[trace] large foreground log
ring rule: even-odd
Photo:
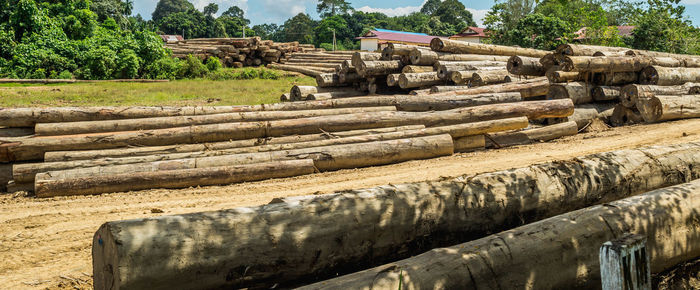
[[[528,98],[547,95],[551,83],[545,78],[537,78],[535,79],[527,80],[508,83],[483,86],[456,91],[452,91],[438,94],[443,96],[456,95],[465,95],[487,93],[516,92],[520,92],[523,98]]]
[[[598,86],[593,88],[591,91],[591,95],[594,101],[608,101],[619,100],[620,96],[621,87],[605,86]]]
[[[315,169],[313,159],[300,159],[298,160],[277,161],[255,164],[246,164],[242,165],[162,171],[152,172],[127,173],[110,176],[98,176],[70,179],[53,180],[47,173],[39,174],[35,183],[35,194],[39,197],[46,197],[68,195],[77,195],[150,189],[155,188],[184,188],[194,186],[219,185],[304,175],[314,173]]]
[[[559,55],[576,56],[618,56],[622,54],[629,50],[628,48],[617,47],[599,46],[592,45],[570,44],[562,44],[557,46],[556,51]]]
[[[145,172],[155,172],[185,169],[206,168],[226,166],[233,164],[248,164],[263,163],[286,160],[311,159],[318,170],[325,171],[356,168],[396,163],[405,161],[432,158],[454,154],[454,146],[452,137],[447,134],[385,141],[364,143],[360,146],[353,144],[328,146],[294,150],[289,150],[244,154],[224,155],[209,157],[169,160],[158,162],[128,164],[111,166],[82,168],[62,171],[51,171],[46,173],[38,174],[35,183],[36,196],[43,197],[96,194],[154,188],[159,188],[160,184],[156,181],[148,181],[147,177],[135,179],[136,183],[129,183],[129,175],[138,176]],[[115,178],[124,182],[115,182]]]
[[[136,156],[160,155],[178,153],[203,151],[212,150],[223,150],[235,148],[241,148],[275,144],[277,145],[335,139],[354,136],[379,135],[383,133],[416,130],[426,128],[422,125],[405,126],[381,128],[362,130],[357,130],[301,135],[296,135],[280,137],[240,140],[210,143],[188,144],[183,144],[163,146],[152,146],[116,149],[73,151],[64,151],[46,152],[44,159],[45,162],[84,160],[99,159],[109,157],[114,158]]]
[[[576,56],[567,56],[560,59],[562,70],[567,71],[592,72],[607,72],[611,73],[618,72],[637,72],[651,65],[666,67],[691,67],[696,68],[695,64],[688,64],[681,60],[670,58],[629,57],[622,56],[614,57],[598,57]]]
[[[639,111],[635,108],[629,108],[619,104],[614,107],[614,110],[609,118],[609,122],[611,125],[616,127],[635,124],[642,123],[644,120],[642,116]]]
[[[470,81],[470,85],[475,86],[483,86],[493,84],[509,83],[512,80],[510,75],[507,70],[479,70],[474,73]]]
[[[692,87],[692,82],[687,85],[666,86],[648,85],[644,85],[632,84],[622,87],[620,94],[620,103],[625,106],[631,108],[635,108],[639,96],[643,96],[648,94],[655,95],[680,95],[689,94],[689,87]]]
[[[536,57],[541,58],[550,52],[541,50],[508,46],[493,45],[477,43],[472,43],[438,38],[434,38],[431,42],[431,47],[433,51],[447,52],[461,54],[479,54],[490,55],[513,56],[517,56]]]
[[[556,84],[552,84],[549,88],[547,95],[547,99],[557,99],[568,98],[573,100],[574,104],[583,104],[592,102],[593,100],[591,93],[592,85],[582,82],[570,82],[568,83]]]
[[[426,72],[424,73],[403,73],[399,75],[398,84],[402,89],[426,87],[439,84],[444,84],[444,81],[440,78],[436,72]]]
[[[396,111],[396,107],[365,107],[363,108],[348,108],[321,110],[295,111],[271,111],[234,113],[192,116],[165,117],[119,120],[91,121],[60,123],[54,123],[36,124],[37,135],[46,135],[50,136],[94,133],[144,130],[170,128],[222,123],[291,119],[335,115],[349,114],[365,112]],[[316,87],[306,87],[314,90],[305,90],[303,86],[293,86],[300,89],[296,94],[303,94],[303,99],[307,99],[309,94],[314,96],[317,92]],[[359,96],[360,92],[349,90],[342,90],[337,92],[338,97]]]
[[[360,62],[360,64],[356,66],[358,74],[364,77],[380,76],[384,76],[390,74],[396,73],[400,73],[402,69],[403,65],[401,61],[396,60],[394,61],[364,61]]]
[[[491,134],[486,134],[486,148],[499,148],[511,146],[529,144],[548,141],[567,136],[572,136],[578,134],[578,127],[577,122],[572,121],[562,123],[536,128],[531,128],[523,130],[510,132],[503,132]]]
[[[15,164],[12,169],[13,179],[18,182],[32,182],[36,174],[43,172],[65,170],[82,167],[109,166],[191,158],[276,151],[300,149],[337,145],[363,143],[411,138],[444,134],[448,134],[454,138],[525,128],[529,124],[526,117],[505,119],[443,126],[395,132],[380,133],[371,135],[365,135],[283,144],[271,144],[256,146],[221,149],[216,150],[209,148],[203,151],[191,152],[166,153],[161,155],[139,156],[134,156],[122,158],[113,158],[52,162]],[[234,164],[248,163],[258,159],[249,156],[246,160]],[[100,171],[91,172],[88,175],[105,173],[101,168]],[[132,170],[122,167],[125,172],[138,170]]]
[[[161,289],[179,288],[248,287],[288,287],[300,282],[332,277],[418,254],[436,247],[452,245],[587,206],[607,202],[700,177],[700,144],[689,144],[618,151],[504,171],[454,178],[441,181],[386,186],[327,195],[285,198],[264,206],[176,216],[167,216],[106,223],[95,234],[93,242],[94,289],[138,288]],[[460,271],[460,279],[469,279],[468,270]],[[538,237],[537,245],[541,246],[544,239]],[[324,231],[309,231],[310,226]],[[549,272],[541,276],[557,277]],[[605,224],[594,228],[607,229]],[[538,261],[529,257],[528,263]],[[661,211],[674,212],[663,207]]]
[[[599,103],[594,103],[577,105],[572,115],[561,119],[551,119],[547,121],[550,123],[557,123],[571,121],[576,122],[579,130],[584,128],[591,124],[593,120],[598,119],[606,123],[608,123],[610,117],[613,113],[616,104],[612,102],[603,102]]]
[[[700,237],[697,233],[697,221],[700,217],[700,180],[608,203],[578,210],[473,241],[446,248],[434,249],[422,255],[308,286],[300,289],[368,289],[380,286],[385,289],[430,289],[434,288],[455,289],[518,289],[524,286],[541,289],[599,288],[601,284],[599,253],[598,249],[606,242],[628,233],[644,235],[647,239],[646,252],[650,259],[652,273],[659,273],[681,262],[693,259],[700,255]]]
[[[638,98],[636,106],[644,120],[651,123],[656,122],[680,119],[695,118],[700,117],[700,95],[689,95],[671,96],[655,95],[657,96],[642,97]]]
[[[507,63],[507,68],[508,72],[515,75],[538,76],[544,76],[546,71],[545,67],[544,67],[540,61],[540,58],[525,57],[517,56],[512,56]]]
[[[367,52],[354,52],[352,56],[351,63],[356,69],[361,65],[359,64],[365,61],[376,61],[381,60],[382,55],[381,53]]]
[[[666,86],[675,85],[681,85],[687,82],[700,82],[700,68],[665,67],[657,66],[648,66],[641,71],[639,80],[641,84]]]

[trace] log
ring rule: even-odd
[[[320,87],[326,88],[327,87],[336,87],[343,86],[346,84],[342,82],[341,82],[338,74],[336,73],[327,73],[323,74],[319,74],[316,78],[317,86]]]
[[[651,123],[672,120],[694,118],[700,117],[700,95],[686,95],[674,96],[657,95],[655,96],[638,97],[636,106],[646,122]]]
[[[472,78],[474,74],[478,71],[476,70],[467,70],[465,71],[455,71],[451,72],[450,77],[451,80],[456,84],[463,85],[464,89],[468,89],[470,87],[466,86]]]
[[[507,63],[507,68],[508,72],[515,75],[538,76],[545,76],[546,70],[544,66],[540,62],[540,58],[526,57],[516,56],[512,56]]]
[[[619,104],[614,107],[614,109],[611,116],[609,117],[609,121],[611,125],[616,127],[628,125],[638,124],[644,121],[642,116],[639,111],[635,108],[629,108]]]
[[[416,66],[433,66],[435,62],[439,61],[439,56],[445,54],[437,52],[428,50],[417,49],[413,49],[409,55],[411,63]]]
[[[466,89],[467,90],[455,91],[442,93],[438,94],[444,96],[455,95],[465,95],[487,93],[516,92],[520,92],[523,98],[529,98],[547,95],[550,85],[549,81],[545,78],[535,78],[537,79],[525,80],[502,84],[490,85]]]
[[[586,74],[578,72],[567,72],[556,70],[550,70],[545,74],[548,80],[553,83],[563,83],[571,81],[583,81]]]
[[[507,62],[509,58],[508,56],[492,55],[467,54],[466,54],[438,53],[438,61],[488,61],[503,62]]]
[[[401,74],[396,73],[398,74],[391,74],[387,75],[387,86],[391,87],[399,85],[398,84],[399,77]]]
[[[470,86],[482,86],[486,85],[495,84],[507,83],[512,81],[510,76],[507,70],[489,70],[485,71],[479,70],[474,73],[470,82]]]
[[[360,64],[365,61],[376,61],[381,60],[382,55],[381,53],[365,52],[355,52],[352,56],[351,63],[353,67],[359,68]]]
[[[663,52],[644,50],[640,50],[634,49],[632,50],[627,50],[625,54],[629,56],[635,56],[658,57],[668,57],[682,59],[695,59],[700,58],[696,55],[678,54]]]
[[[292,160],[218,167],[160,171],[156,172],[133,172],[108,176],[92,176],[80,178],[55,180],[50,178],[50,173],[38,174],[35,184],[35,193],[37,197],[48,197],[72,195],[86,195],[99,193],[141,190],[159,188],[185,188],[193,186],[220,185],[277,178],[290,177],[315,173],[314,162],[310,159],[300,159]]]
[[[17,128],[0,128],[0,138],[13,137],[24,137],[34,135],[34,128],[28,127],[21,127]]]
[[[562,99],[566,98],[574,100],[574,104],[582,104],[589,103],[593,101],[591,94],[591,90],[592,86],[586,83],[582,82],[570,82],[563,84],[553,84],[549,87],[549,91],[547,94],[547,99]]]
[[[337,98],[345,98],[366,95],[362,92],[358,91],[334,91],[332,92],[316,93],[310,94],[306,96],[305,100],[325,100]],[[365,108],[358,108],[358,111],[366,111]],[[372,109],[374,108],[369,108]]]
[[[389,43],[386,48],[389,55],[392,55],[409,56],[412,50],[416,49],[423,50],[429,50],[429,48],[428,47],[424,47],[412,45],[408,45],[392,43]]]
[[[438,76],[437,72],[427,72],[423,73],[400,73],[399,78],[398,84],[402,89],[417,88],[424,87],[446,83]]]
[[[583,129],[591,124],[593,120],[598,119],[606,123],[609,123],[609,119],[612,115],[616,104],[611,102],[605,102],[601,103],[596,103],[584,104],[576,106],[572,115],[565,118],[553,119],[548,120],[548,124],[554,124],[564,122],[572,121],[576,122],[579,130]]]
[[[351,60],[344,60],[341,64],[341,73],[352,73],[356,72],[356,69],[354,65],[353,67]]]
[[[425,66],[411,65],[407,65],[405,66],[404,66],[401,72],[404,73],[414,73],[433,72],[435,67],[431,66]]]
[[[537,289],[600,288],[601,284],[599,249],[604,243],[627,233],[633,233],[648,236],[647,252],[650,257],[651,273],[659,273],[684,261],[691,260],[700,254],[700,239],[693,221],[700,219],[700,213],[696,210],[700,205],[700,181],[694,181],[601,205],[597,205],[556,216],[534,223],[472,241],[445,248],[434,249],[421,255],[304,287],[298,289],[368,289],[380,287],[384,289],[427,289],[437,287],[447,289],[517,289],[525,285]]]
[[[471,88],[468,86],[434,86],[430,88],[430,93],[442,93],[446,92],[463,90]]]
[[[291,88],[290,92],[290,96],[292,101],[300,101],[304,100],[307,95],[320,92],[319,91],[319,87],[313,86],[301,86],[295,85]],[[321,91],[325,91],[322,88]]]
[[[700,82],[700,68],[665,67],[657,66],[648,66],[641,71],[639,81],[641,84],[666,86],[675,85],[681,85],[687,82]]]
[[[314,168],[324,171],[356,168],[389,164],[413,160],[432,158],[453,155],[453,144],[452,137],[447,134],[364,143],[360,146],[349,144],[288,150],[191,158],[96,167],[79,168],[70,170],[52,171],[38,175],[35,184],[37,197],[43,197],[96,194],[158,187],[158,183],[151,183],[146,185],[134,184],[116,184],[110,181],[116,175],[128,173],[136,176],[143,172],[154,172],[187,169],[219,167],[234,164],[240,165],[302,159],[312,159]],[[90,186],[77,185],[72,189],[66,186],[63,191],[40,192],[40,187],[44,184],[51,184],[46,180],[63,180],[75,184],[82,180]]]
[[[550,53],[543,56],[540,60],[540,62],[547,71],[551,70],[555,67],[557,67],[556,71],[557,70],[561,70],[559,68],[559,62],[557,58],[558,55],[554,54],[555,53]]]
[[[537,128],[526,129],[519,131],[487,134],[486,143],[486,148],[499,148],[512,146],[529,144],[548,141],[567,136],[572,136],[578,134],[578,124],[574,121],[571,121]]]
[[[38,135],[52,136],[112,132],[145,130],[184,127],[188,126],[253,121],[280,120],[359,113],[364,112],[396,111],[395,107],[386,106],[382,107],[348,108],[298,111],[270,111],[233,113],[193,116],[165,117],[118,120],[94,121],[37,124],[35,128]],[[305,100],[309,95],[317,96],[316,87],[295,86],[297,94],[306,94],[300,99]],[[337,97],[349,97],[363,95],[359,92],[354,90],[342,90],[327,93]]]
[[[320,74],[324,73],[324,71],[319,69],[310,69],[303,67],[296,66],[290,65],[286,65],[274,63],[272,63],[267,65],[268,68],[277,69],[281,70],[301,73],[308,76],[315,77]]]
[[[591,93],[593,100],[598,101],[608,101],[619,100],[621,88],[620,87],[606,86],[598,86],[592,88]]]
[[[639,78],[639,74],[635,72],[618,72],[614,73],[592,73],[592,83],[603,86],[616,86],[625,85],[637,82]]]
[[[645,85],[632,84],[622,87],[620,94],[620,103],[625,106],[629,108],[636,108],[637,98],[641,96],[649,94],[654,95],[678,95],[689,94],[688,86],[684,85],[668,86]],[[689,85],[692,86],[692,83]]]
[[[363,61],[358,65],[356,65],[357,70],[359,75],[365,77],[380,76],[384,76],[390,74],[396,73],[400,73],[403,66],[401,61],[395,60],[397,61]]]
[[[355,72],[351,72],[347,73],[343,73],[339,74],[339,81],[344,84],[351,84],[360,82],[364,80],[365,79]]]
[[[321,140],[335,139],[354,136],[376,135],[384,133],[415,130],[426,128],[422,125],[405,126],[334,132],[326,132],[317,134],[299,135],[269,138],[240,140],[210,143],[190,144],[186,144],[162,146],[151,146],[119,149],[97,150],[73,151],[65,151],[47,152],[44,157],[45,162],[69,161],[80,160],[99,159],[108,157],[113,158],[136,156],[160,155],[176,153],[193,152],[212,150],[221,150],[277,144],[275,145],[316,141]],[[12,173],[10,169],[10,178]]]
[[[434,66],[436,69],[438,76],[442,79],[447,79],[453,71],[481,70],[483,71],[490,70],[505,70],[505,63],[501,62],[484,61],[470,62],[451,62],[437,61]]]
[[[484,135],[475,135],[471,136],[466,136],[453,139],[455,153],[459,153],[470,152],[477,150],[484,149],[486,144]]]
[[[346,191],[327,195],[283,198],[268,205],[212,212],[108,222],[100,227],[93,239],[93,273],[95,289],[116,288],[220,288],[269,287],[274,284],[284,289],[298,283],[333,277],[415,255],[436,247],[452,245],[587,206],[607,202],[700,177],[700,144],[689,144],[616,151],[504,171],[452,178],[439,181],[385,186],[353,191]],[[454,276],[469,278],[465,270]],[[660,207],[661,212],[670,213],[675,211]],[[608,229],[604,224],[593,228],[603,230]],[[309,231],[309,225],[324,231]],[[537,245],[548,239],[537,238]],[[177,261],[177,269],[170,266]]]
[[[617,56],[624,53],[630,49],[628,48],[617,47],[599,46],[592,45],[572,44],[559,44],[556,49],[556,53],[567,56],[593,56],[597,53],[602,53],[597,56],[610,56],[612,55]]]
[[[492,55],[511,56],[542,57],[549,53],[549,52],[541,50],[508,46],[492,45],[488,44],[474,43],[444,39],[440,38],[434,38],[431,42],[431,48],[433,51],[446,52],[461,54],[473,54]]]
[[[674,67],[681,67],[696,68],[699,70],[700,63],[688,63],[682,60],[671,58],[630,57],[623,56],[613,57],[599,57],[577,56],[566,56],[560,59],[562,70],[567,71],[602,72],[614,73],[615,72],[638,72],[649,66]]]
[[[291,98],[290,93],[285,93],[281,95],[280,100],[282,102],[287,102],[291,101]]]

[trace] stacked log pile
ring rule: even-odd
[[[0,138],[0,162],[12,164],[3,167],[2,182],[16,188],[32,188],[39,197],[92,194],[155,188],[179,188],[191,186],[222,184],[307,174],[317,170],[326,171],[388,164],[416,159],[432,158],[486,147],[488,134],[526,128],[529,120],[568,117],[573,111],[573,103],[569,100],[524,101],[519,92],[473,93],[462,95],[424,97],[414,96],[355,97],[253,106],[209,107],[59,108],[31,109],[0,109],[0,122],[9,137],[33,127],[35,135]],[[315,97],[324,93],[310,92],[308,87],[296,87],[301,92]]]
[[[320,51],[310,45],[303,45],[296,42],[279,43],[269,40],[262,40],[258,37],[252,37],[250,38],[211,38],[189,39],[177,42],[164,44],[167,48],[171,49],[173,53],[173,57],[180,58],[186,58],[189,54],[204,60],[212,56],[219,58],[224,66],[229,67],[258,66],[271,63],[280,63],[289,58],[295,53],[315,53]]]

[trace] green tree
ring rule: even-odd
[[[186,0],[159,0],[153,13],[152,14],[152,20],[157,23],[169,15],[177,13],[186,12],[190,10],[195,10],[195,8],[192,3],[191,3]]]
[[[283,41],[298,41],[305,44],[310,44],[314,43],[314,28],[316,24],[308,15],[303,13],[300,13],[295,16],[287,20],[284,24],[281,30]]]
[[[637,17],[632,21],[636,26],[633,32],[633,38],[631,43],[634,48],[650,50],[689,54],[700,54],[700,32],[697,28],[693,27],[690,21],[684,17],[685,7],[679,4],[681,0],[647,0],[647,10],[640,11]]]
[[[212,16],[217,13],[219,8],[217,3],[210,3],[204,7],[203,11],[204,15],[208,16]]]
[[[315,44],[319,46],[324,43],[332,45],[333,37],[333,32],[335,30],[336,38],[341,40],[353,37],[352,36],[351,31],[348,27],[346,20],[340,15],[336,15],[322,19],[314,29],[315,33]]]
[[[333,16],[339,14],[346,14],[352,10],[350,3],[344,0],[319,0],[317,7],[317,12],[322,16],[320,17],[325,18],[329,16]]]
[[[251,22],[245,18],[244,16],[245,12],[242,9],[237,6],[231,6],[224,12],[223,12],[221,16],[225,16],[239,18],[244,19],[248,22],[246,23],[249,24]]]
[[[460,1],[456,0],[444,0],[432,16],[439,17],[440,22],[446,23],[452,25],[456,29],[455,31],[464,29],[468,26],[476,26],[476,23],[474,22],[472,13],[468,11],[464,5]]]
[[[421,8],[420,13],[426,14],[429,15],[433,15],[438,9],[442,2],[441,0],[427,0],[423,5]]]

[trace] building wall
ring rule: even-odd
[[[378,48],[378,40],[376,39],[361,39],[361,50],[371,51],[372,52],[377,50]]]
[[[454,40],[467,42],[474,43],[481,43],[481,38],[479,37],[456,37],[450,39]]]

